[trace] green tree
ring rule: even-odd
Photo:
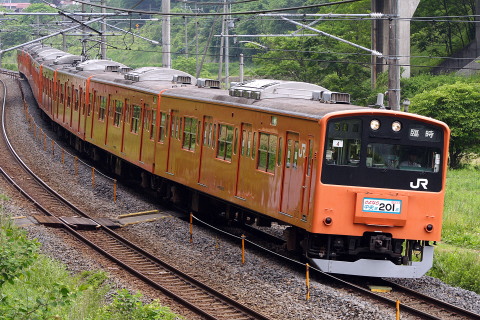
[[[416,113],[434,118],[442,121],[448,124],[451,130],[450,151],[450,165],[453,169],[459,167],[462,159],[470,153],[476,153],[480,152],[480,117],[480,84],[470,84],[458,82],[454,84],[444,85],[434,89],[416,95],[412,100],[411,111]]]

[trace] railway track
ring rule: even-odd
[[[82,216],[95,221],[94,225],[102,226],[92,231],[76,230],[60,219],[57,221],[70,233],[148,284],[187,308],[201,317],[207,319],[267,319],[269,318],[199,282],[146,252],[127,240],[115,234],[115,232],[104,226],[62,197],[48,186],[28,168],[15,151],[8,139],[5,117],[5,100],[7,96],[7,90],[4,82],[0,80],[1,84],[2,108],[1,116],[2,132],[0,143],[0,148],[5,152],[0,152],[1,174],[41,211],[46,215],[58,218]]]
[[[400,304],[400,314],[406,313],[424,319],[432,319],[436,320],[445,319],[451,320],[460,319],[480,319],[480,315],[467,310],[434,298],[387,280],[381,279],[374,279],[350,277],[338,277],[327,275],[326,276],[335,283],[341,286],[346,290],[353,293],[358,293],[362,295],[368,296],[394,308],[396,307],[398,300]],[[390,287],[393,290],[386,292],[374,292],[368,286]]]

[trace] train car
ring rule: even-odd
[[[221,90],[218,80],[198,79],[178,70],[148,67],[133,70],[117,62],[100,60],[82,61],[81,56],[76,56],[37,44],[18,50],[19,71],[29,82],[40,107],[74,144],[76,148],[103,162],[114,174],[135,179],[144,187],[152,188],[159,197],[183,205],[196,212],[221,213],[224,218],[266,226],[273,222],[288,225],[285,231],[288,250],[300,249],[313,264],[325,272],[376,277],[420,277],[431,267],[433,259],[433,242],[440,240],[448,153],[449,129],[443,122],[413,114],[350,105],[348,94],[332,92],[320,86],[301,82],[258,80],[233,85],[229,90]]]

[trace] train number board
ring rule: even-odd
[[[401,200],[387,199],[367,198],[363,199],[362,211],[365,212],[377,213],[400,214],[401,212],[402,202]]]

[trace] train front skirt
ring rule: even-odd
[[[396,265],[388,260],[382,260],[360,259],[354,262],[339,261],[322,259],[310,258],[311,264],[324,272],[329,273],[344,274],[361,276],[376,277],[401,278],[420,278],[433,266],[433,256],[434,246],[425,246],[423,249],[423,258],[421,262],[413,262],[409,265]]]

